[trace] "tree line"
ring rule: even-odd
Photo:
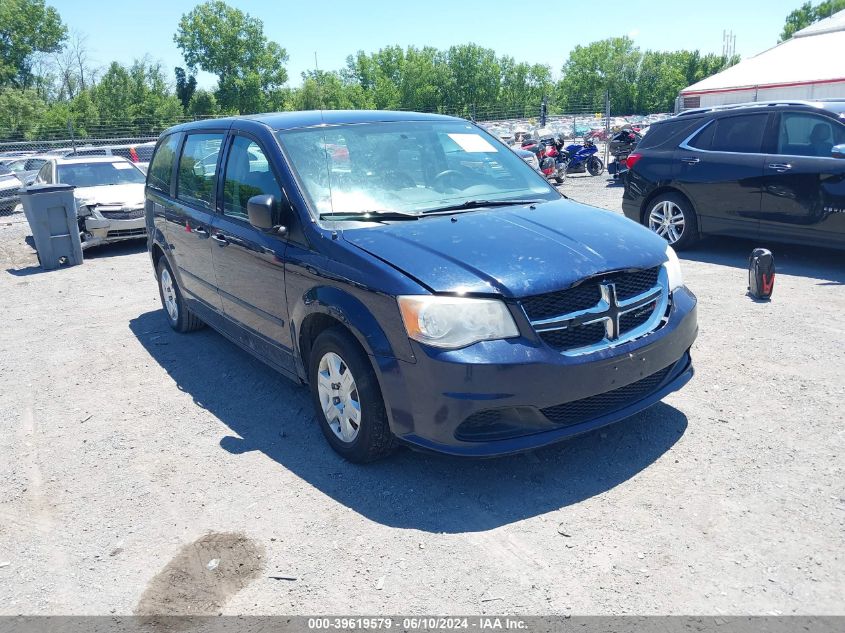
[[[0,139],[65,138],[70,124],[79,136],[153,133],[183,118],[318,108],[404,109],[483,117],[510,116],[536,116],[545,98],[549,114],[602,111],[607,92],[612,113],[627,114],[672,111],[678,91],[735,63],[738,59],[684,50],[671,52],[642,50],[628,37],[610,38],[572,49],[556,80],[550,65],[525,63],[470,42],[448,48],[387,46],[375,52],[360,51],[348,57],[342,69],[303,72],[300,86],[288,85],[286,49],[266,36],[262,21],[219,0],[208,0],[182,16],[173,38],[185,61],[184,66],[169,70],[146,56],[128,65],[112,62],[103,71],[91,63],[84,34],[69,33],[57,11],[42,0],[0,0]],[[196,72],[205,70],[218,78],[213,90],[197,88]],[[797,17],[790,13],[785,30],[825,15],[805,11]],[[831,11],[827,5],[845,0],[824,0],[822,10]]]

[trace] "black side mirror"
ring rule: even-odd
[[[832,158],[841,158],[839,159],[845,158],[845,144],[834,145],[831,151]]]
[[[287,233],[287,227],[275,224],[273,214],[274,207],[276,204],[276,199],[271,195],[265,195],[252,196],[248,201],[247,205],[248,217],[249,221],[252,226],[261,230],[275,232],[276,234],[283,235]]]

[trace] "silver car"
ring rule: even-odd
[[[146,237],[146,230],[144,214],[144,192],[145,176],[132,162],[116,156],[101,157],[67,158],[54,157],[47,160],[38,173],[35,184],[52,184],[57,183],[73,185],[83,249],[96,245]]]

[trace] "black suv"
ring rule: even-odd
[[[622,209],[626,216],[645,225],[679,249],[689,246],[702,234],[727,235],[845,249],[845,100],[820,102],[762,102],[688,111],[653,126],[629,158]]]

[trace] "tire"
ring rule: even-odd
[[[682,250],[693,245],[699,238],[696,214],[688,200],[683,196],[677,193],[664,193],[651,200],[646,206],[643,218],[643,224],[664,239],[677,250]],[[670,221],[664,221],[665,217],[670,217]],[[671,218],[678,218],[672,222]]]
[[[165,314],[171,328],[180,333],[185,333],[201,329],[205,324],[188,309],[171,269],[164,256],[159,259],[156,269],[160,297]]]
[[[313,343],[309,360],[309,382],[312,398],[321,430],[332,448],[343,457],[352,463],[365,463],[377,460],[391,453],[395,447],[395,438],[390,430],[383,398],[372,365],[363,350],[347,331],[339,326],[323,331]],[[348,407],[351,413],[345,416]]]
[[[602,174],[604,170],[604,165],[602,160],[594,156],[593,156],[588,159],[586,167],[591,176],[598,176]]]

